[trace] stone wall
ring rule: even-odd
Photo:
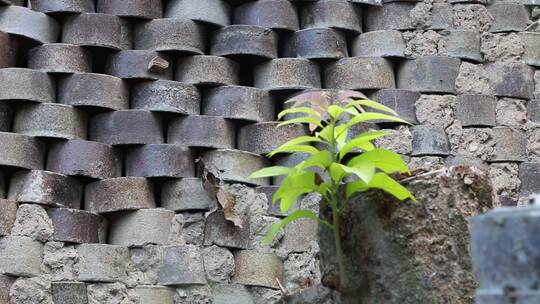
[[[284,294],[320,282],[317,258],[316,227],[305,223],[293,223],[271,247],[263,247],[259,242],[268,226],[280,217],[278,210],[266,202],[279,180],[246,180],[248,173],[269,164],[295,164],[299,156],[267,159],[263,155],[288,139],[307,132],[302,125],[276,130],[275,116],[284,100],[301,91],[312,89],[354,89],[392,107],[417,126],[370,125],[374,128],[391,128],[392,136],[377,143],[405,155],[413,168],[443,164],[474,164],[489,170],[502,204],[514,204],[538,189],[540,161],[540,108],[535,98],[540,96],[539,56],[540,34],[536,33],[538,13],[533,1],[515,2],[454,1],[386,2],[380,7],[376,0],[337,0],[305,1],[270,0],[248,1],[198,0],[0,0],[0,258],[0,303],[85,303],[175,303],[276,303]],[[209,172],[220,181],[219,202],[203,189],[202,173]],[[317,210],[316,199],[308,197],[302,204]]]

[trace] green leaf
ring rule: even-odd
[[[315,154],[320,151],[313,147],[313,146],[303,145],[292,145],[287,146],[282,146],[277,148],[267,155],[270,157],[274,156],[275,154],[282,153],[289,153],[302,152],[311,154]]]
[[[317,136],[320,138],[321,138],[327,142],[331,142],[332,140],[332,134],[331,134],[333,126],[334,125],[330,124],[325,127],[319,132],[315,135]]]
[[[369,184],[368,183],[369,188],[375,188],[380,189],[392,195],[398,199],[404,201],[402,200],[410,199],[416,202],[415,197],[403,186],[390,177],[386,173],[379,173],[375,174]]]
[[[375,167],[371,164],[366,162],[360,166],[356,167],[350,167],[340,164],[338,164],[346,174],[347,175],[355,175],[359,178],[366,183],[369,183],[375,173]]]
[[[279,127],[291,124],[300,124],[298,123],[310,124],[323,128],[320,119],[315,118],[310,116],[311,117],[306,117],[300,117],[291,119],[283,122],[277,125],[279,126],[276,127]]]
[[[361,134],[357,136],[351,140],[344,146],[342,148],[339,153],[339,157],[342,158],[354,148],[359,148],[365,151],[369,151],[374,149],[374,147],[370,141],[384,136],[388,135],[388,133],[384,131],[369,131]]]
[[[292,169],[287,167],[279,166],[273,166],[271,167],[264,168],[253,173],[247,178],[250,179],[254,179],[259,178],[286,175],[290,173]]]
[[[351,127],[357,124],[369,121],[380,120],[391,121],[398,122],[406,124],[411,124],[406,121],[398,117],[380,113],[370,112],[360,113],[359,115],[354,117],[346,123],[347,127]]]
[[[311,167],[318,167],[322,169],[326,169],[331,163],[331,159],[329,151],[326,150],[320,151],[319,152],[314,154],[304,161],[296,166],[302,168],[300,169],[305,169]]]
[[[286,147],[287,146],[292,146],[310,142],[320,142],[322,141],[318,138],[313,136],[300,136],[290,140],[283,144],[279,147],[277,149]]]
[[[328,113],[332,118],[337,120],[342,113],[343,113],[344,109],[339,106],[335,105],[330,105],[327,110]]]
[[[267,245],[271,243],[271,242],[275,236],[283,227],[292,222],[299,219],[310,219],[318,221],[318,216],[313,211],[307,210],[297,210],[289,215],[283,219],[275,223],[271,226],[263,240],[263,244]]]
[[[283,181],[278,189],[274,194],[272,202],[275,203],[279,200],[281,200],[280,206],[282,213],[288,211],[296,201],[301,194],[318,191],[318,187],[315,183],[315,173],[310,171],[296,170],[296,172],[291,172]]]
[[[375,149],[370,151],[365,152],[360,155],[353,158],[349,161],[347,165],[351,167],[356,167],[361,166],[365,163],[371,163],[377,168],[387,173],[399,172],[400,173],[409,173],[409,169],[407,165],[399,155],[394,152],[384,149]]]
[[[345,124],[337,126],[335,128],[334,134],[335,133],[336,142],[337,142],[339,147],[343,146],[344,145],[348,135],[348,129]]]
[[[303,113],[320,118],[321,116],[319,113],[308,107],[294,107],[292,108],[286,109],[282,111],[278,114],[278,119],[280,119],[283,117],[288,114]]]
[[[360,167],[355,168],[346,166],[338,163],[332,163],[329,168],[330,176],[335,183],[341,183],[342,179],[349,175],[354,175],[362,180],[367,183],[370,181],[375,172],[375,169],[373,165],[367,163]]]
[[[348,199],[354,194],[358,192],[364,192],[370,189],[368,188],[367,184],[364,181],[360,180],[356,180],[356,181],[351,182],[346,185],[346,199]]]
[[[346,108],[348,108],[356,106],[364,106],[377,110],[389,113],[393,115],[398,116],[398,113],[396,112],[392,109],[377,102],[370,100],[364,99],[362,100],[354,100],[350,102],[346,105]]]

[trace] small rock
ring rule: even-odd
[[[51,281],[73,281],[77,279],[78,275],[78,254],[74,246],[67,245],[61,242],[47,242],[44,247],[44,252],[43,261],[41,266],[42,272],[50,276]]]
[[[460,94],[483,94],[488,95],[492,94],[490,86],[488,74],[482,65],[476,65],[466,62],[462,62],[457,79],[455,84],[457,93]]]
[[[15,281],[11,287],[10,292],[10,304],[53,304],[51,292],[51,285],[50,281],[40,277],[35,277],[31,278],[20,278]]]
[[[48,216],[44,208],[38,205],[32,204],[24,204],[19,206],[16,219],[12,231],[12,235],[27,236],[32,238],[38,241],[45,242],[52,239],[54,233],[52,220]]]
[[[204,266],[206,271],[207,277],[210,281],[219,282],[223,282],[228,283],[230,279],[234,272],[235,267],[234,264],[234,256],[229,250],[214,245],[206,248],[203,251]]]
[[[87,286],[88,300],[88,304],[101,304],[105,303],[110,304],[138,304],[138,297],[133,290],[128,290],[124,284],[118,283],[105,283],[101,284],[92,284]]]

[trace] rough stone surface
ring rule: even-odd
[[[127,247],[103,244],[81,244],[76,248],[79,256],[79,267],[78,280],[88,282],[112,282],[125,280],[127,273],[129,261],[129,251]],[[91,285],[88,288],[90,289]]]
[[[208,210],[216,204],[214,198],[213,200],[203,187],[203,181],[198,178],[183,178],[181,179],[176,179],[167,181],[162,185],[161,206],[164,208],[175,211],[204,210]]]
[[[49,277],[51,281],[73,281],[78,279],[78,266],[79,256],[75,247],[61,242],[47,242],[44,247],[43,261],[41,265],[41,270]]]
[[[52,298],[54,303],[77,304],[87,304],[88,302],[86,285],[84,283],[76,282],[52,282],[51,287]]]
[[[420,123],[446,128],[450,126],[454,120],[456,104],[456,97],[451,95],[422,95],[416,102],[416,115]]]
[[[116,16],[112,15],[97,13],[83,13],[69,16],[64,21],[62,35],[62,42],[84,46],[96,47],[119,50],[130,48],[132,40],[129,24],[126,20],[123,20]]]
[[[10,235],[14,224],[16,220],[18,208],[18,204],[16,202],[3,199],[0,199],[0,236]]]
[[[107,179],[102,181],[94,182],[86,186],[85,197],[85,207],[87,211],[98,213],[103,213],[151,208],[155,208],[155,203],[152,186],[147,179],[138,177],[118,177],[120,178]]]
[[[126,175],[130,176],[151,177],[166,177],[170,178],[187,177],[191,177],[195,175],[195,163],[193,157],[193,152],[187,147],[178,145],[166,144],[150,144],[148,145],[140,146],[129,149],[125,157],[126,171]]]
[[[135,304],[139,302],[138,297],[134,291],[127,289],[125,285],[121,283],[100,283],[96,284],[91,284],[87,285],[88,303],[89,304],[111,303],[118,304]]]
[[[487,72],[483,66],[479,65],[472,64],[467,62],[463,62],[460,67],[458,76],[457,77],[455,83],[456,92],[460,94],[483,94],[488,95],[493,93],[489,81],[489,77]]]
[[[37,276],[41,273],[40,266],[43,259],[43,244],[26,236],[8,236],[0,239],[0,256],[3,256],[0,260],[0,273],[15,276],[28,277]]]
[[[126,50],[115,53],[108,57],[106,64],[106,73],[119,78],[126,79],[162,80],[172,80],[172,62],[170,56],[150,50]]]
[[[203,249],[203,254],[204,266],[207,276],[210,281],[217,282],[228,283],[230,279],[234,272],[234,256],[228,249],[222,248],[214,245]]]
[[[114,245],[131,246],[143,246],[149,244],[156,244],[161,245],[166,243],[169,235],[171,222],[174,216],[174,212],[163,209],[144,209],[136,211],[132,211],[120,214],[116,214],[112,219],[110,223],[109,236],[109,243]]]
[[[352,210],[343,218],[348,224],[342,233],[345,237],[344,246],[349,249],[346,261],[349,270],[351,283],[348,291],[344,293],[348,299],[360,299],[369,303],[375,303],[383,297],[387,303],[415,303],[426,300],[435,303],[449,302],[464,303],[472,303],[476,284],[472,272],[468,241],[468,218],[492,208],[494,203],[493,189],[487,173],[466,167],[456,167],[418,175],[406,182],[406,186],[411,190],[421,204],[409,204],[395,201],[381,192],[373,192],[368,200],[366,194],[358,197],[358,204],[351,205]],[[328,241],[328,247],[321,248],[323,277],[331,273],[333,252],[332,243]],[[428,229],[438,231],[436,238],[428,237],[422,233],[407,237],[402,236],[418,229]],[[322,230],[320,237],[325,238],[331,237],[331,232]],[[356,288],[365,281],[366,289]],[[377,284],[366,284],[372,282]]]
[[[233,278],[233,282],[247,285],[274,288],[279,288],[276,278],[282,282],[283,270],[283,265],[281,260],[273,254],[267,254],[255,252],[247,250],[243,250],[235,253],[235,274]]]
[[[142,23],[136,26],[134,30],[134,48],[137,49],[159,51],[179,51],[196,54],[203,54],[204,50],[204,33],[202,28],[195,22],[188,19],[166,18],[162,19],[158,19]],[[150,6],[152,4],[146,4]],[[161,1],[156,1],[160,3]]]
[[[131,104],[132,108],[150,111],[163,112],[168,112],[193,115],[199,114],[200,110],[201,94],[194,86],[180,83],[175,81],[161,80],[141,83],[132,88],[132,96]]]
[[[205,284],[206,280],[202,253],[200,249],[193,245],[184,245],[182,246],[168,246],[163,248],[163,264],[159,273],[158,283],[162,285],[182,285]]]
[[[128,274],[128,282],[138,285],[157,285],[159,270],[161,268],[163,256],[163,247],[156,245],[145,245],[147,246],[131,248],[130,251],[131,259]]]
[[[47,214],[46,210],[42,207],[38,205],[28,204],[21,204],[18,209],[15,223],[11,232],[12,235],[21,236],[26,236],[41,242],[45,242],[52,239],[53,237],[54,230],[52,221]]]
[[[10,303],[15,304],[28,304],[32,303],[49,304],[53,304],[53,299],[51,293],[51,282],[46,279],[38,277],[31,278],[20,278],[15,281],[11,287],[10,292]]]

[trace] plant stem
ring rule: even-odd
[[[335,245],[336,255],[338,267],[339,279],[339,285],[340,289],[345,288],[347,279],[347,277],[342,246],[340,230],[340,214],[337,207],[337,201],[333,208],[333,226]]]

